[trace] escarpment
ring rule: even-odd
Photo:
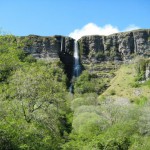
[[[81,37],[78,41],[79,46],[78,48],[80,60],[83,66],[87,64],[88,65],[100,63],[110,61],[118,61],[120,62],[132,59],[133,57],[137,55],[141,55],[145,57],[149,57],[150,55],[150,29],[139,29],[141,30],[136,30],[127,32],[123,32],[114,34],[107,36],[97,35],[85,36]],[[30,35],[28,36],[16,36],[14,41],[12,41],[18,44],[23,43],[23,47],[24,51],[30,54],[34,57],[38,59],[52,60],[56,59],[60,59],[63,63],[65,67],[65,70],[69,79],[71,79],[73,72],[74,58],[73,53],[74,55],[74,39],[69,37],[57,35],[53,36],[44,36]]]
[[[103,61],[116,60],[120,60],[122,61],[130,59],[135,55],[140,55],[148,57],[150,56],[150,30],[148,29],[139,29],[141,30],[136,30],[127,32],[123,32],[114,34],[107,36],[97,35],[85,36],[81,37],[78,41],[79,45],[79,50],[81,62],[95,61],[96,62]],[[44,36],[28,35],[30,36],[26,36],[16,37],[17,43],[24,42],[25,45],[24,48],[25,51],[31,54],[36,58],[50,59],[55,58],[60,58],[61,61],[66,65],[73,65],[74,40],[73,38],[62,36],[57,35],[55,36]]]
[[[150,30],[148,29],[142,29],[140,30],[136,30],[128,32],[123,32],[114,34],[107,36],[95,35],[89,36],[85,36],[79,39],[80,51],[81,59],[83,63],[87,63],[90,61],[96,61],[94,62],[113,60],[118,60],[122,61],[131,59],[134,55],[140,55],[148,57],[150,56]]]

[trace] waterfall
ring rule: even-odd
[[[73,76],[78,77],[79,76],[81,72],[81,68],[79,60],[79,52],[78,47],[78,43],[75,39],[74,44],[74,65],[73,72]]]
[[[73,75],[72,82],[69,88],[70,93],[73,93],[74,89],[73,91],[74,88],[74,84],[73,86],[74,80],[74,78],[78,77],[80,75],[81,71],[81,67],[79,58],[79,54],[78,43],[75,39],[74,44],[74,62],[73,71]]]
[[[61,37],[61,53],[63,49],[63,37]]]

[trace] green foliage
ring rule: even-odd
[[[83,71],[81,75],[80,75],[75,83],[75,93],[83,94],[86,93],[92,93],[96,92],[98,94],[102,92],[105,87],[105,82],[104,84],[103,80],[99,80],[94,77],[95,76],[91,74],[87,71]]]
[[[76,109],[74,115],[73,124],[72,122],[73,128],[71,135],[70,134],[71,141],[70,141],[64,145],[64,149],[69,148],[67,149],[71,149],[71,147],[76,147],[76,149],[83,149],[87,150],[94,149],[105,149],[110,150],[115,149],[113,150],[120,149],[125,150],[129,148],[131,144],[130,138],[131,138],[134,133],[137,133],[137,128],[136,123],[138,119],[139,113],[137,113],[137,110],[135,106],[131,105],[123,104],[111,101],[109,102],[104,103],[100,106],[96,106],[92,105],[88,106],[81,106]]]
[[[100,131],[99,132],[100,128],[99,127],[100,119],[99,115],[93,112],[82,112],[82,113],[78,115],[75,117],[74,118],[72,125],[74,130],[72,131],[78,134],[83,137],[87,137],[85,138],[91,137],[91,136],[99,133]]]
[[[142,136],[136,136],[138,135],[135,136],[132,138],[133,142],[132,140],[133,144],[129,149],[130,150],[136,150],[134,149],[139,150],[149,150],[150,148],[150,137],[144,136],[146,137]]]
[[[99,102],[96,97],[92,99],[92,102],[87,100],[84,94],[88,95],[91,91],[94,93],[96,89],[83,93],[79,93],[82,91],[82,87],[87,90],[88,84],[84,87],[85,82],[94,82],[93,88],[94,86],[95,88],[99,80],[95,73],[94,75],[90,72],[84,71],[75,83],[75,97],[71,103],[71,107],[74,112],[73,115],[72,128],[73,128],[71,133],[69,136],[69,140],[63,145],[63,149],[89,150],[93,149],[94,150],[104,149],[109,150],[116,150],[139,149],[136,147],[140,147],[142,149],[149,149],[149,114],[149,100],[147,95],[135,96],[133,91],[140,90],[142,95],[143,91],[149,87],[149,80],[144,83],[140,83],[135,79],[134,75],[136,75],[134,71],[133,71],[135,67],[129,66],[125,66],[119,73],[119,77],[116,78],[121,80],[112,88],[108,88],[108,93],[105,95],[101,94]],[[128,88],[132,90],[127,93],[128,94],[133,93],[134,97],[133,99],[134,103],[130,103],[130,99],[127,101],[120,96],[120,98],[116,98],[119,94],[125,90],[124,88]],[[122,91],[118,92],[120,88],[122,88]],[[115,84],[114,78],[111,84],[114,82]],[[97,82],[96,84],[94,81],[95,79]],[[148,62],[144,60],[146,63]],[[92,85],[91,83],[91,89]]]
[[[140,88],[142,87],[146,89],[150,87],[150,81],[148,80],[144,83],[139,84],[138,80],[142,80],[146,65],[150,62],[147,60],[141,60],[136,64],[137,76],[138,78],[133,82],[132,71],[129,72],[128,67],[124,67],[118,78],[128,74],[128,78],[124,77],[124,80],[120,80],[114,87],[108,89],[109,97],[107,95],[102,95],[98,101],[97,96],[107,88],[106,84],[110,77],[107,77],[108,80],[104,80],[103,77],[110,75],[112,73],[107,73],[114,64],[97,64],[95,67],[97,71],[83,71],[80,77],[76,78],[74,82],[75,94],[73,95],[68,93],[66,85],[67,79],[63,69],[64,67],[60,61],[55,61],[53,62],[38,60],[29,55],[22,50],[24,43],[17,45],[15,37],[10,35],[8,36],[0,36],[0,118],[0,150],[25,150],[29,149],[34,150],[87,150],[136,150],[134,149],[145,150],[150,149],[150,124],[149,97],[145,94],[144,94],[131,100],[135,103],[131,103],[124,98],[116,98],[119,90],[121,88],[121,84],[126,85],[122,88]],[[97,54],[97,58],[102,57],[101,53],[95,53],[93,57]],[[31,43],[28,39],[24,39],[25,43],[26,41],[29,47]],[[106,72],[99,78],[100,73],[104,69]],[[56,42],[53,38],[51,42]],[[130,86],[126,86],[130,82]]]
[[[12,140],[13,137],[14,136],[7,132],[9,131],[6,130],[2,130],[1,128],[0,133],[0,150],[8,149],[17,150],[18,149],[15,142],[14,144]]]
[[[149,103],[145,104],[148,106],[143,107],[143,110],[142,108],[140,112],[141,114],[139,118],[138,125],[140,134],[144,136],[144,135],[149,136],[150,136],[150,125],[149,127],[150,121],[150,113],[149,106],[150,104]]]
[[[141,106],[146,105],[144,104],[148,101],[147,97],[143,96],[142,96],[132,99],[132,102],[134,102],[139,105]]]
[[[140,87],[140,83],[136,81],[140,80],[136,78],[134,82],[130,84],[131,86],[131,87],[135,88]]]
[[[1,94],[1,106],[3,109],[1,112],[1,120],[3,120],[0,125],[2,132],[7,131],[8,133],[8,138],[6,133],[6,138],[10,144],[12,143],[16,145],[18,149],[59,149],[60,145],[57,143],[61,143],[61,133],[63,134],[65,124],[62,124],[62,119],[60,118],[65,118],[65,114],[67,106],[65,100],[66,91],[65,87],[66,79],[63,72],[60,68],[55,65],[51,64],[46,64],[44,65],[40,63],[36,63],[29,66],[25,66],[15,71],[13,71],[12,76],[9,77],[7,89],[7,92]],[[3,92],[6,87],[6,85],[1,86]],[[9,135],[14,135],[12,136],[9,137]],[[9,122],[9,124],[6,123]]]
[[[132,132],[132,127],[128,127],[130,126],[127,124],[117,124],[112,127],[107,131],[103,134],[98,136],[95,136],[92,141],[89,145],[94,145],[91,147],[95,147],[94,146],[98,149],[115,150],[126,150],[128,149],[130,145],[130,141],[129,137],[131,136]]]
[[[88,106],[93,105],[97,105],[97,95],[94,93],[90,93],[82,95],[82,97],[78,97],[72,100],[71,105],[72,110],[74,111],[79,107],[83,105]]]
[[[0,81],[2,81],[6,80],[11,73],[11,72],[16,70],[22,66],[22,62],[34,62],[32,61],[28,61],[32,59],[34,59],[30,56],[26,56],[28,55],[20,48],[18,48],[18,46],[15,41],[15,37],[11,35],[6,35],[8,36],[1,36],[0,39]],[[30,59],[28,58],[30,57]],[[34,61],[35,63],[35,60]]]
[[[116,93],[114,89],[113,88],[110,92],[110,95],[115,95]]]
[[[84,71],[80,76],[75,83],[75,92],[83,93],[90,92],[91,85],[89,84],[92,84],[88,81],[90,81],[90,74],[86,71]]]
[[[143,85],[148,86],[150,89],[150,79],[146,81],[145,81]]]
[[[15,41],[15,36],[1,36],[0,39],[0,82],[0,137],[0,149],[10,149],[15,150],[19,149],[23,150],[27,149],[40,150],[55,150],[60,149],[63,139],[64,133],[70,132],[69,128],[70,126],[69,117],[71,117],[71,113],[69,104],[67,104],[66,95],[67,97],[66,82],[67,78],[63,70],[63,65],[59,62],[54,62],[38,61],[23,51],[23,42],[18,46]]]
[[[136,81],[140,81],[144,79],[145,79],[145,75],[146,67],[147,62],[146,59],[142,58],[137,58],[135,68],[137,73],[137,77],[135,79]]]

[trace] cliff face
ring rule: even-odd
[[[56,59],[58,58],[64,63],[66,72],[67,72],[69,78],[71,78],[72,68],[74,60],[73,55],[74,39],[70,38],[71,37],[57,36],[44,36],[28,35],[30,36],[26,36],[16,37],[16,42],[20,44],[21,43],[23,44],[24,48],[24,49],[27,53],[32,54],[35,58],[40,59]]]
[[[24,45],[24,50],[29,53],[33,55],[34,57],[39,58],[59,58],[61,54],[61,53],[65,53],[71,55],[72,57],[73,53],[73,47],[74,41],[73,39],[69,37],[59,36],[44,36],[28,35],[30,36],[26,36],[16,37],[17,43],[21,43],[21,41]]]
[[[95,61],[96,62],[104,60],[124,60],[129,59],[135,54],[137,54],[145,56],[150,56],[150,30],[146,29],[148,30],[137,30],[129,32],[125,32],[114,34],[107,36],[100,36],[96,35],[90,36],[85,36],[80,39],[79,40],[79,44],[80,50],[81,60],[83,63],[87,63],[91,61]]]
[[[82,63],[87,63],[91,61],[97,62],[105,60],[124,60],[132,58],[132,56],[137,54],[145,56],[150,56],[150,30],[148,29],[143,30],[137,30],[129,32],[125,32],[114,34],[107,36],[91,35],[93,36],[85,36],[78,40],[79,44],[80,59]],[[22,42],[25,44],[24,49],[27,52],[33,55],[34,57],[39,58],[49,59],[56,58],[60,58],[60,59],[64,64],[69,66],[73,65],[74,57],[73,59],[74,39],[70,38],[71,37],[57,36],[42,36],[30,35],[28,36],[16,37],[16,41],[19,43]]]
[[[143,30],[145,29],[141,30],[137,30],[128,32],[125,32],[114,34],[107,36],[94,35],[92,36],[85,36],[78,40],[79,44],[79,46],[80,60],[83,65],[86,64],[93,64],[98,63],[103,61],[114,60],[116,61],[121,60],[119,61],[127,60],[131,58],[135,55],[141,55],[149,57],[150,55],[150,30],[148,29]],[[70,38],[71,37],[57,36],[42,36],[30,35],[28,36],[16,37],[16,42],[20,44],[21,43],[23,43],[24,47],[24,49],[27,53],[31,54],[36,58],[41,59],[39,58],[46,59],[53,59],[58,58],[63,62],[65,66],[65,70],[70,80],[72,75],[73,69],[74,59],[73,55],[74,47],[74,39]]]

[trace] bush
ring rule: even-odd
[[[140,83],[138,82],[134,82],[129,85],[134,88],[140,87]]]
[[[83,71],[82,73],[77,79],[74,86],[76,95],[77,93],[81,94],[88,93],[94,93],[94,92],[98,94],[99,94],[105,89],[106,85],[105,81],[104,83],[102,79],[94,78],[96,77],[92,75],[94,74],[91,74],[87,71]]]
[[[110,91],[110,95],[116,95],[116,91],[113,89]]]
[[[132,99],[132,102],[134,102],[138,105],[142,106],[148,101],[147,97],[143,96],[140,96],[140,97]]]

